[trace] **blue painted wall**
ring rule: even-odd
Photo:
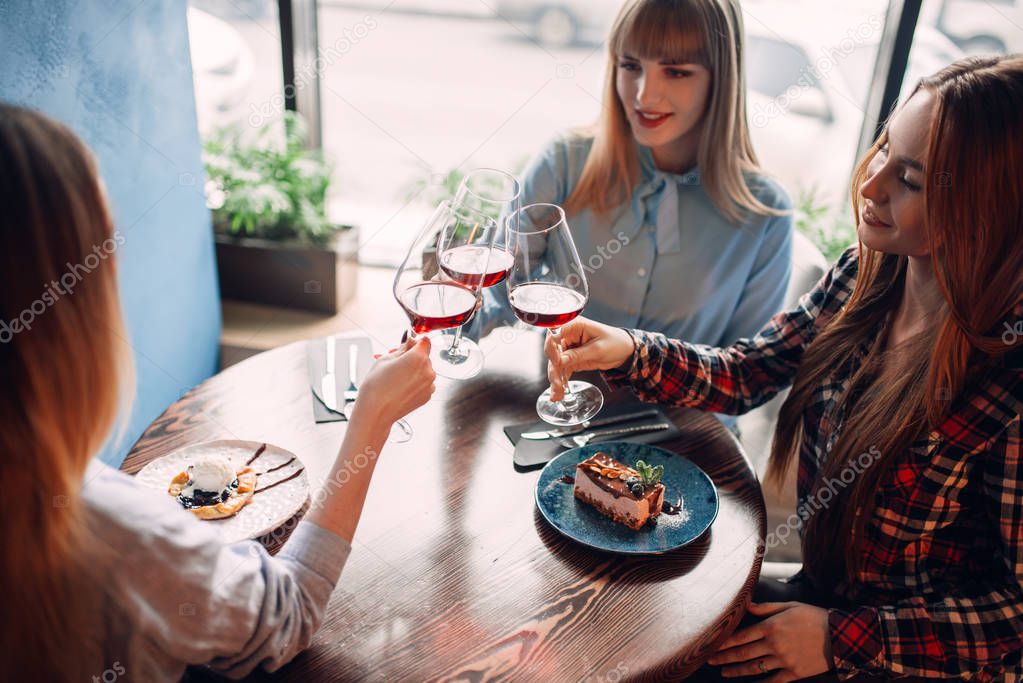
[[[0,0],[0,99],[39,109],[68,125],[81,136],[97,156],[117,226],[127,241],[117,251],[122,299],[138,374],[135,404],[125,436],[119,444],[109,443],[100,457],[109,464],[120,465],[130,447],[147,425],[181,394],[216,371],[221,323],[210,218],[201,192],[204,182],[196,120],[184,0],[109,1]]]

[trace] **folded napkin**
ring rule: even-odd
[[[594,439],[590,444],[598,444],[603,441],[629,441],[639,443],[655,443],[675,438],[681,433],[670,418],[657,406],[634,401],[604,407],[594,420],[643,411],[655,410],[656,414],[642,419],[588,428],[579,433],[602,430],[655,424],[665,422],[671,424],[671,428],[655,431]],[[538,421],[525,424],[506,426],[503,431],[515,447],[513,461],[517,468],[527,470],[542,466],[568,448],[562,445],[555,439],[530,440],[521,438],[521,434],[525,432],[558,429],[558,427],[542,421]]]
[[[373,362],[373,348],[371,340],[367,336],[357,333],[335,334],[335,374],[337,382],[337,390],[339,409],[344,407],[343,392],[348,387],[349,347],[356,344],[358,350],[356,375],[358,384],[363,380]],[[307,366],[314,419],[316,423],[347,421],[343,413],[330,410],[322,402],[318,396],[322,379],[326,371],[326,342],[325,338],[307,340],[306,346]]]

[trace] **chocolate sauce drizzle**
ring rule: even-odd
[[[245,466],[249,466],[267,449],[267,444],[263,443],[257,450],[254,454],[245,464]]]
[[[265,487],[253,490],[253,495],[270,489],[293,479],[300,475],[305,469],[300,467],[299,469],[289,476]],[[297,459],[293,457],[287,461],[287,462],[256,474],[257,477],[285,468]],[[267,448],[267,444],[263,443],[251,458],[246,462],[246,466],[250,466]]]
[[[284,483],[293,479],[300,475],[304,470],[304,468],[301,468],[295,472],[291,475],[272,484],[265,487],[254,490],[253,495],[270,489],[280,484]]]
[[[293,456],[291,459],[284,463],[278,466],[269,469],[263,472],[257,473],[257,476],[259,476],[273,472],[285,468],[297,459]]]

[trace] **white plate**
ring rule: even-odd
[[[268,533],[284,523],[302,508],[309,496],[309,485],[307,473],[304,469],[300,475],[267,491],[255,494],[247,505],[233,517],[217,520],[202,520],[203,524],[214,526],[225,543],[257,538]],[[236,469],[244,465],[262,444],[258,442],[230,440],[220,440],[187,446],[150,462],[137,473],[136,479],[144,485],[168,496],[167,490],[172,478],[183,470],[198,456],[225,456]],[[257,489],[266,487],[290,476],[304,466],[294,453],[268,443],[266,449],[251,465],[257,472],[262,472],[295,459],[290,465],[258,478]]]

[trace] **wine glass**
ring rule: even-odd
[[[483,277],[471,275],[473,270],[486,274],[490,251],[496,232],[494,221],[475,213],[453,209],[448,202],[442,202],[414,240],[396,273],[393,285],[393,296],[409,317],[412,337],[459,326],[469,321],[480,303]],[[441,376],[458,378],[476,373],[465,374],[475,363],[482,364],[482,355],[477,346],[475,355],[467,348],[464,355],[453,353],[442,344],[434,344],[431,353],[434,369]],[[473,260],[448,257],[446,266],[440,267],[445,254],[454,253],[460,247],[483,247],[472,254]],[[436,244],[436,261],[423,256]],[[469,272],[459,272],[456,267],[466,268]],[[452,277],[449,272],[455,273],[459,278]]]
[[[520,208],[521,187],[515,177],[505,171],[489,168],[480,168],[467,173],[460,183],[452,203],[452,207],[469,209],[489,216],[498,222],[501,228],[502,219]]]
[[[490,276],[484,282],[483,287],[495,286],[504,280],[511,266],[511,259],[504,240],[506,219],[521,207],[521,187],[516,178],[507,172],[490,168],[480,168],[469,172],[461,181],[452,202],[453,207],[468,209],[489,216],[497,222],[498,232],[492,251],[490,262],[491,270]]]
[[[480,290],[504,280],[511,265],[510,258],[504,259],[495,270],[492,266],[495,254],[494,245],[498,230],[496,221],[487,215],[463,206],[457,207],[449,206],[444,214],[437,243],[437,261],[439,268],[448,278],[471,289]],[[484,363],[484,355],[475,341],[462,338],[462,326],[459,325],[450,344],[440,343],[437,355],[444,362],[434,367],[438,374],[451,379],[466,379],[479,373]],[[501,254],[507,256],[507,251],[501,250]]]
[[[465,210],[485,215],[496,221],[497,235],[490,253],[488,272],[484,274],[482,287],[486,288],[498,285],[505,280],[512,264],[511,255],[507,250],[504,238],[505,218],[520,207],[521,188],[516,178],[507,172],[490,168],[481,168],[468,172],[460,183],[452,202],[452,207],[456,210]],[[463,328],[459,327],[454,333],[454,339],[449,347],[449,352],[455,352],[461,344]],[[445,336],[452,333],[444,331]],[[470,342],[474,347],[476,342]]]
[[[523,207],[508,217],[507,230],[508,247],[513,258],[513,264],[507,280],[509,302],[517,318],[528,325],[548,328],[557,343],[559,327],[581,314],[588,298],[588,287],[584,272],[562,208],[552,204],[532,204]],[[540,418],[553,425],[568,426],[580,424],[592,418],[603,407],[603,396],[598,387],[586,382],[574,380],[567,382],[563,400],[559,402],[550,401],[550,387],[538,398],[536,406]]]

